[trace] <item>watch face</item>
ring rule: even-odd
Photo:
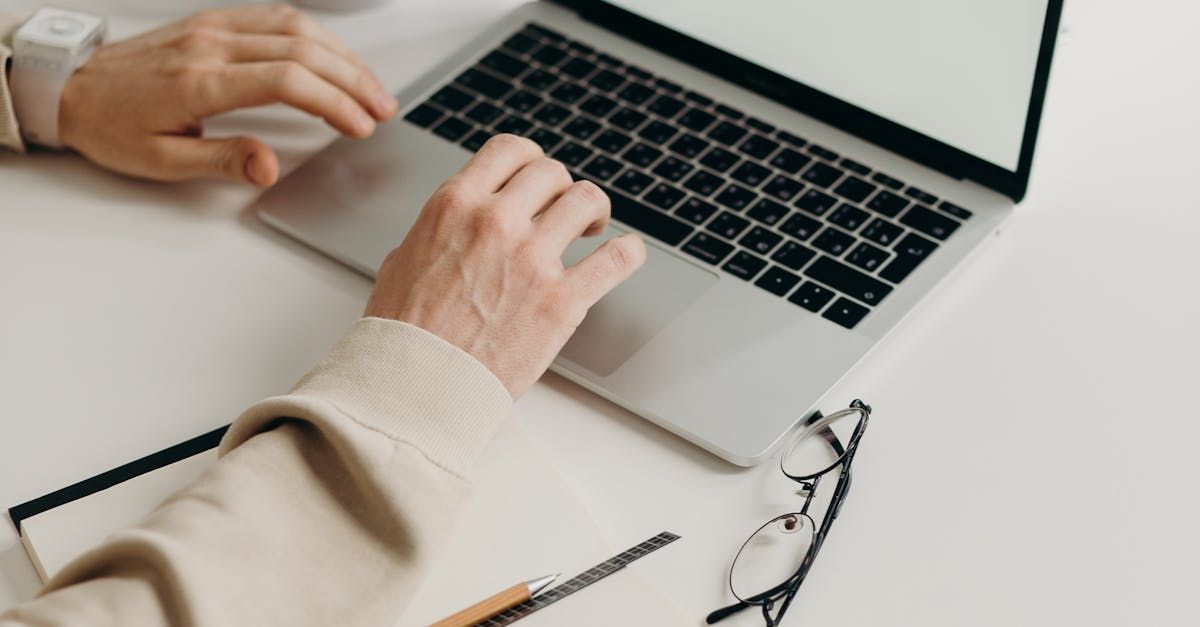
[[[19,29],[14,38],[17,42],[24,41],[60,48],[73,49],[93,38],[103,26],[103,19],[97,16],[77,12],[51,8],[42,8]]]

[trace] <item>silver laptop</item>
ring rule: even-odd
[[[553,365],[554,371],[736,464],[750,465],[766,457],[789,429],[821,406],[823,397],[928,294],[1002,226],[1026,190],[1062,0],[777,1],[697,2],[690,0],[557,0],[533,2],[515,10],[399,94],[402,114],[366,141],[338,140],[261,197],[258,207],[262,220],[370,276],[402,238],[430,193],[490,136],[503,131],[531,137],[577,176],[594,181],[610,193],[615,221],[606,236],[637,230],[649,244],[648,262],[638,274],[595,306]],[[596,246],[599,240],[580,240],[563,259],[572,264]]]

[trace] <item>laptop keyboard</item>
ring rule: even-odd
[[[614,218],[691,256],[851,330],[971,215],[970,211],[775,126],[541,26],[529,24],[405,115],[407,121],[474,152],[493,134],[510,133],[528,137],[566,165],[576,179],[590,179],[610,195]]]

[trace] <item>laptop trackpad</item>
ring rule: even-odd
[[[638,272],[591,308],[584,321],[559,355],[599,376],[608,376],[681,313],[718,280],[718,276],[688,263],[648,243],[646,263]],[[579,239],[567,249],[563,257],[564,265],[572,265],[593,251],[603,241],[622,233],[610,227],[601,237]]]

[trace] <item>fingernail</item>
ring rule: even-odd
[[[370,135],[374,128],[375,122],[373,118],[364,111],[360,110],[355,115],[355,124],[359,135],[364,136]]]
[[[398,102],[393,96],[381,91],[376,100],[377,109],[383,116],[391,116],[398,108]]]
[[[244,172],[247,179],[255,185],[262,185],[261,174],[259,170],[258,159],[252,154],[246,159],[244,167]]]

